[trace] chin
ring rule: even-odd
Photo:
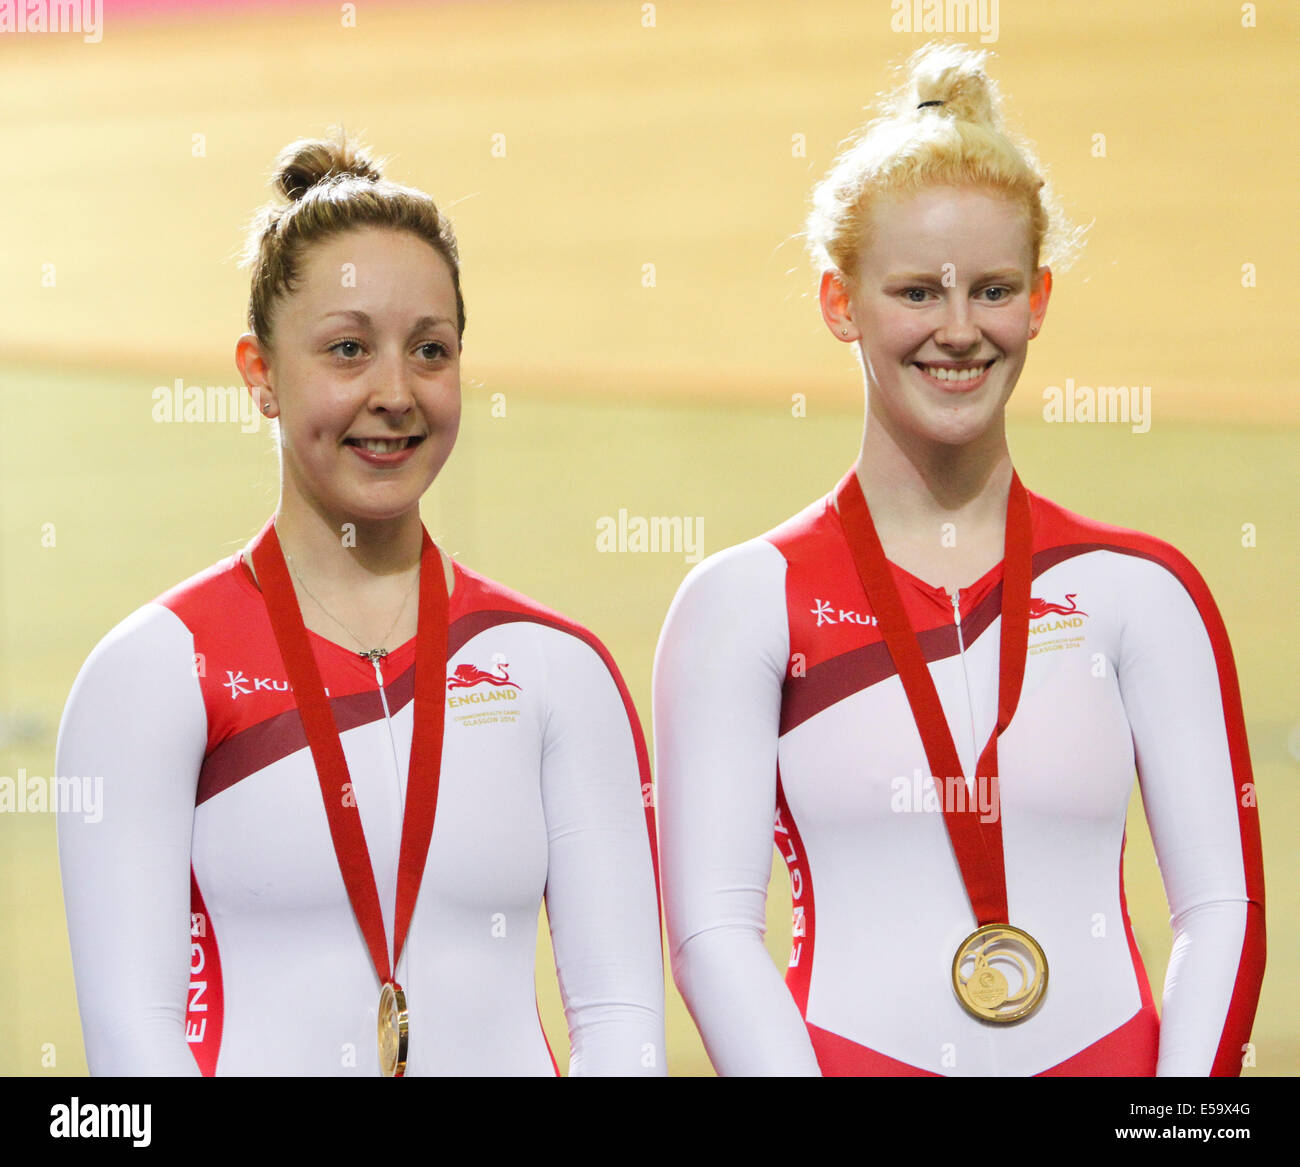
[[[421,500],[436,480],[437,474],[417,479],[409,478],[404,482],[359,482],[344,495],[335,497],[334,501],[340,513],[346,515],[349,520],[368,523],[392,521],[419,509]]]
[[[420,495],[405,499],[396,499],[382,503],[372,499],[337,499],[337,513],[345,517],[345,521],[364,523],[379,523],[392,521],[407,515],[413,510],[419,512]]]
[[[971,445],[986,437],[994,427],[995,417],[982,417],[978,418],[957,418],[930,419],[928,424],[919,427],[922,434],[932,442],[955,448]]]

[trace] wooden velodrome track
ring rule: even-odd
[[[175,13],[110,2],[103,37],[0,35],[0,154],[6,161],[0,361],[0,776],[51,774],[59,713],[80,663],[101,634],[138,605],[243,543],[275,505],[276,467],[269,437],[228,422],[161,425],[150,417],[156,386],[240,384],[231,357],[246,305],[247,279],[231,259],[279,147],[340,121],[391,160],[387,172],[438,197],[458,224],[468,311],[464,423],[458,451],[424,505],[432,533],[469,564],[583,621],[605,640],[624,671],[648,733],[650,666],[659,625],[687,565],[680,554],[599,554],[595,521],[618,513],[702,516],[706,553],[762,532],[832,486],[857,451],[862,383],[852,354],[825,334],[798,234],[808,193],[894,63],[927,38],[891,28],[891,5],[857,0],[363,4],[351,29],[332,2]],[[1236,651],[1262,811],[1269,905],[1269,967],[1255,1033],[1257,1074],[1300,1070],[1296,877],[1300,704],[1296,699],[1297,445],[1294,321],[1296,143],[1291,139],[1296,6],[1264,0],[1256,28],[1243,28],[1238,3],[1001,3],[992,63],[1015,125],[1035,141],[1075,222],[1093,224],[1081,259],[1058,276],[1050,314],[1012,401],[1011,444],[1025,484],[1074,510],[1169,539],[1201,568],[1221,608]],[[0,813],[0,1075],[85,1073],[50,815]],[[1158,996],[1169,951],[1168,915],[1139,803],[1134,801],[1127,856],[1129,906]],[[1074,383],[1151,386],[1151,429],[1044,422],[1043,388]],[[669,1059],[673,1074],[711,1073],[692,1022],[669,984]],[[537,974],[543,1017],[562,1066],[567,1041],[544,926]],[[770,897],[769,948],[785,964],[789,891],[778,868]],[[793,393],[806,394],[806,417],[792,416]]]

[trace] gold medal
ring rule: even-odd
[[[955,954],[952,966],[952,982],[958,1000],[969,1013],[979,1019],[999,1023],[1015,1022],[1032,1014],[1041,1004],[1047,987],[1048,967],[1043,949],[1029,934],[1013,926],[995,923],[982,926],[964,940]]]
[[[394,982],[386,982],[381,992],[378,1015],[378,1041],[380,1066],[382,1075],[388,1077],[403,1077],[406,1066],[408,1042],[408,1014],[404,990]]]

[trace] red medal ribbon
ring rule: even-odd
[[[333,844],[349,898],[381,984],[393,981],[423,875],[435,817],[444,731],[444,694],[449,604],[441,558],[426,529],[421,552],[414,687],[414,723],[398,863],[394,943],[391,963],[374,874],[339,734],[300,612],[292,583],[272,520],[253,544],[252,559],[316,768]]]
[[[1032,560],[1032,533],[1028,495],[1013,469],[1007,508],[1001,602],[998,719],[977,764],[976,778],[989,782],[997,812],[991,822],[983,822],[977,799],[966,799],[964,810],[949,806],[941,786],[939,792],[945,824],[978,924],[1009,923],[1001,828],[997,741],[1013,718],[1022,686],[1027,649]],[[951,776],[966,779],[932,677],[912,629],[859,484],[856,464],[837,489],[836,500],[844,533],[858,573],[909,702],[936,784]]]

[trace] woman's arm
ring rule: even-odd
[[[1158,1075],[1235,1076],[1240,1072],[1258,1000],[1265,959],[1262,859],[1254,788],[1234,661],[1221,617],[1200,575],[1179,553],[1166,548],[1160,565],[1139,559],[1132,566],[1139,579],[1126,602],[1118,681],[1132,731],[1143,799],[1171,911],[1174,940],[1163,996]]]
[[[93,1075],[196,1075],[199,1071],[186,1040],[185,1021],[190,965],[190,858],[195,792],[207,740],[206,712],[193,666],[193,637],[172,611],[148,604],[121,623],[95,648],[76,678],[60,725],[55,772],[64,781],[78,780],[97,794],[96,813],[59,812],[57,828],[64,899],[87,1062]]]
[[[656,876],[647,807],[650,777],[642,731],[612,660],[586,640],[566,633],[545,631],[547,714],[542,761],[541,785],[548,838],[547,910],[559,983],[570,1033],[570,1075],[665,1075],[663,962]]]
[[[654,726],[664,897],[673,974],[718,1073],[724,1075],[816,1075],[820,1072],[802,1016],[764,945],[766,893],[772,866],[781,693],[789,655],[783,558],[772,545],[756,540],[710,558],[687,577],[672,604],[659,641],[654,674]]]

